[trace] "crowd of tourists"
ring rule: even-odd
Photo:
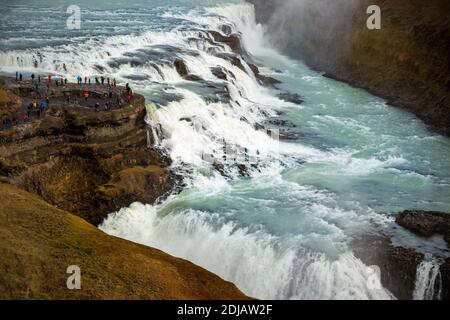
[[[126,99],[126,104],[130,104],[133,98],[133,91],[127,82],[124,92],[114,95],[114,88],[118,86],[115,78],[100,76],[96,76],[92,78],[87,76],[77,76],[76,80],[78,85],[85,85],[90,86],[92,82],[99,85],[108,87],[108,92],[102,95],[96,94],[94,99],[94,93],[85,86],[79,89],[82,94],[82,98],[87,106],[92,107],[96,112],[102,109],[106,111],[111,110],[116,106],[119,108],[124,107]],[[2,122],[3,130],[30,121],[34,118],[40,118],[43,114],[50,104],[49,91],[53,85],[57,87],[68,85],[68,78],[61,76],[53,76],[49,74],[45,77],[32,73],[30,77],[35,90],[42,97],[40,90],[41,83],[45,83],[47,91],[43,98],[38,102],[35,98],[23,109],[21,114],[3,117]],[[16,72],[15,82],[24,82],[24,77],[21,72]],[[66,102],[71,103],[75,101],[78,106],[78,99],[70,95],[66,95]]]

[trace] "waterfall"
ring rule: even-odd
[[[153,138],[154,146],[158,146],[160,145],[160,141],[158,133],[157,127],[153,126],[152,125],[151,130]]]
[[[146,110],[147,114],[145,120],[146,123],[148,128],[147,129],[147,146],[150,147],[157,147],[161,145],[162,133],[161,125],[157,122],[157,117],[156,113],[157,105],[152,102],[151,102],[146,105]],[[150,138],[150,134],[151,132],[151,136]]]
[[[429,255],[427,255],[424,260],[420,264],[417,269],[415,287],[413,294],[413,300],[426,300],[441,299],[442,281],[440,270],[440,266],[441,262],[440,260]]]

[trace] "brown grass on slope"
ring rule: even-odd
[[[52,206],[37,196],[7,184],[0,184],[0,299],[243,299],[247,298],[234,285],[203,269],[187,261],[170,256],[158,250],[107,235],[82,219]],[[68,290],[66,286],[67,276],[66,270],[69,265],[78,265],[81,269],[81,290]]]

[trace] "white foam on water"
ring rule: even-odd
[[[297,143],[292,144],[275,141],[265,132],[255,129],[255,125],[287,105],[272,94],[270,90],[259,85],[246,63],[242,61],[246,72],[211,53],[210,43],[191,42],[183,44],[197,54],[184,53],[180,55],[191,72],[208,81],[218,81],[211,72],[211,67],[221,66],[229,76],[226,86],[231,98],[229,103],[209,103],[200,95],[183,86],[175,86],[173,91],[182,96],[183,100],[170,102],[164,107],[152,109],[152,120],[161,124],[164,132],[163,147],[169,151],[176,167],[188,164],[194,168],[186,195],[175,196],[156,206],[145,205],[136,203],[109,216],[100,227],[107,233],[158,248],[176,256],[190,260],[233,282],[248,295],[259,298],[282,299],[389,299],[393,296],[383,288],[372,290],[368,285],[370,275],[367,271],[367,267],[346,248],[347,238],[343,229],[361,227],[366,222],[354,212],[319,203],[326,195],[317,190],[313,190],[293,184],[289,187],[278,174],[297,158],[317,162],[341,162],[344,167],[367,167],[367,163],[356,164],[350,153],[340,154],[336,151],[326,152]],[[205,205],[215,199],[232,199],[230,203],[250,201],[248,197],[235,197],[236,187],[233,182],[217,173],[206,175],[201,168],[210,166],[203,160],[203,155],[213,153],[223,147],[223,142],[259,152],[261,162],[258,170],[249,169],[255,188],[275,190],[285,188],[286,200],[304,204],[305,221],[303,234],[280,236],[273,235],[255,220],[250,224],[241,222],[245,217],[234,217],[235,211],[217,213],[191,208],[200,201]],[[262,27],[255,24],[253,8],[249,5],[232,5],[208,9],[210,16],[201,16],[195,11],[185,15],[169,13],[165,16],[186,19],[205,26],[206,30],[220,30],[220,26],[226,23],[242,34],[244,47],[260,54],[274,54],[262,36]],[[266,199],[252,199],[261,205],[270,205],[270,201]],[[229,48],[213,47],[216,52],[232,52]],[[373,167],[384,166],[377,162]],[[343,223],[350,218],[352,223]]]
[[[185,258],[210,270],[228,280],[233,282],[248,295],[264,299],[388,299],[393,297],[383,289],[374,290],[368,285],[370,274],[366,266],[349,252],[340,255],[332,261],[323,254],[308,251],[295,246],[286,244],[281,248],[279,240],[263,231],[250,231],[246,228],[238,227],[232,222],[224,222],[219,216],[193,209],[160,216],[154,206],[136,203],[109,216],[100,227],[103,231],[116,236],[155,247],[176,256]]]

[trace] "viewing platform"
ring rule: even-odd
[[[105,84],[89,84],[65,83],[56,85],[55,80],[49,83],[47,79],[35,80],[29,80],[17,81],[13,78],[5,77],[0,77],[0,84],[1,95],[0,104],[0,115],[1,119],[0,130],[5,130],[32,122],[42,118],[49,110],[66,109],[80,114],[87,113],[98,113],[113,112],[125,109],[136,107],[140,109],[144,107],[145,103],[144,97],[123,86],[116,86]]]

